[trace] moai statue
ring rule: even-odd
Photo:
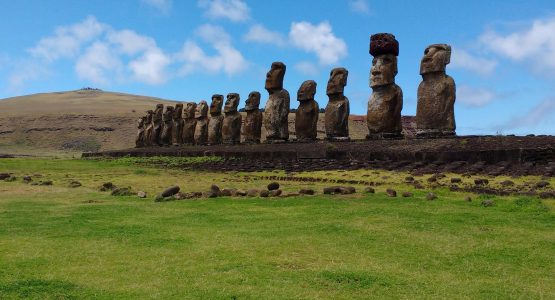
[[[151,145],[161,145],[161,136],[163,125],[163,104],[157,104],[154,112],[152,118],[152,125],[153,125],[151,137]]]
[[[244,139],[244,143],[248,143],[251,144],[256,143],[260,143],[261,136],[262,118],[262,113],[259,109],[260,100],[261,96],[259,92],[254,91],[249,94],[248,100],[247,98],[246,103],[245,110],[247,114],[242,128],[242,132]]]
[[[152,110],[148,110],[147,113],[145,121],[144,146],[153,146],[152,141],[153,129],[154,127],[152,121],[154,112]]]
[[[222,140],[224,144],[239,144],[241,137],[241,130],[242,116],[237,110],[240,100],[239,94],[235,93],[231,93],[227,95],[227,99],[225,103],[224,110],[225,117],[224,117],[222,129]]]
[[[222,127],[224,118],[222,114],[223,96],[216,94],[212,96],[212,101],[210,105],[210,115],[208,123],[208,145],[222,144]]]
[[[367,118],[367,125],[369,132],[366,139],[398,138],[402,137],[401,111],[403,106],[403,94],[401,89],[395,82],[395,77],[398,71],[397,64],[397,57],[399,53],[399,44],[394,35],[387,33],[374,34],[370,38],[370,53],[373,57],[370,75],[370,86],[373,90],[368,103]]]
[[[179,145],[183,143],[183,133],[184,121],[182,117],[183,109],[183,103],[179,103],[175,105],[175,110],[174,108],[172,119],[173,119],[172,136],[172,143],[175,145]]]
[[[311,80],[308,80],[303,82],[298,91],[297,95],[297,99],[299,102],[299,106],[296,113],[295,125],[296,137],[298,141],[313,141],[317,139],[317,126],[319,114],[319,105],[314,99],[317,85],[315,81]]]
[[[266,132],[266,142],[283,142],[287,141],[289,137],[288,124],[288,116],[290,109],[290,97],[288,91],[283,88],[283,81],[286,70],[286,66],[281,62],[273,62],[270,70],[267,74],[265,84],[265,88],[269,94],[269,98],[266,103],[263,121]]]
[[[208,105],[206,101],[202,100],[199,103],[196,109],[196,123],[194,136],[195,144],[198,145],[206,145],[208,141]]]
[[[330,78],[327,85],[327,93],[329,100],[325,110],[325,127],[327,139],[334,141],[349,141],[349,136],[348,120],[350,112],[349,103],[348,98],[344,96],[344,88],[347,84],[348,71],[344,68],[335,68],[330,73]]]
[[[454,106],[456,94],[456,89],[454,79],[446,74],[446,65],[450,63],[451,51],[451,47],[446,44],[434,44],[426,47],[420,66],[420,73],[423,79],[418,88],[417,97],[417,111],[416,115],[417,137],[431,137],[454,136],[456,127],[454,112]]]
[[[182,143],[187,145],[191,145],[195,144],[195,129],[197,121],[195,117],[196,110],[197,108],[197,104],[193,102],[185,103],[183,114],[183,120],[184,122],[182,134]]]
[[[137,129],[138,129],[136,137],[135,146],[136,148],[140,148],[145,146],[145,131],[146,127],[145,125],[147,117],[145,116],[141,116],[137,121]]]
[[[171,145],[172,141],[173,119],[174,108],[171,106],[167,106],[165,111],[163,115],[163,124],[161,136],[161,141],[162,145],[167,146]]]

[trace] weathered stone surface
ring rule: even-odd
[[[475,185],[487,185],[489,184],[489,180],[488,179],[480,178],[479,178],[474,180]]]
[[[208,144],[211,145],[222,144],[222,130],[223,122],[224,118],[222,114],[223,95],[216,94],[212,96],[212,101],[210,105],[210,115],[208,123]]]
[[[123,187],[119,188],[115,188],[111,193],[112,196],[129,196],[133,195],[133,194],[130,187]]]
[[[74,181],[76,180],[72,181],[71,181],[69,185],[69,187],[74,188],[80,187],[83,185],[78,181]]]
[[[445,73],[446,65],[450,63],[451,47],[445,44],[435,44],[427,47],[421,62],[420,69],[420,73],[423,79],[418,88],[417,97],[417,111],[416,115],[417,129],[417,136],[427,137],[446,136],[455,135],[456,124],[455,126],[454,106],[456,94],[454,80]]]
[[[163,126],[161,136],[161,141],[162,145],[167,146],[171,144],[172,142],[173,119],[174,110],[175,109],[171,106],[167,106],[165,111],[163,115]]]
[[[207,118],[208,110],[208,106],[205,100],[199,102],[196,111],[196,116],[197,114],[196,120],[194,138],[195,144],[199,145],[203,145],[207,144],[208,140],[208,116]]]
[[[222,130],[222,140],[224,144],[239,144],[241,137],[241,132],[242,116],[237,110],[240,100],[239,94],[235,93],[231,93],[227,95],[227,99],[225,104],[224,111],[225,116],[223,121]]]
[[[394,190],[389,188],[386,190],[386,194],[390,197],[395,197],[397,196],[397,192]]]
[[[0,173],[0,180],[3,180],[10,177],[11,175],[8,173]]]
[[[182,133],[182,143],[187,145],[191,145],[195,143],[195,129],[197,121],[195,117],[196,110],[197,108],[197,104],[193,102],[188,102],[190,103],[185,103],[183,115],[183,119],[184,123]]]
[[[272,197],[277,197],[283,194],[282,190],[278,189],[274,190],[270,190],[269,192],[269,196]]]
[[[172,196],[176,194],[180,191],[180,187],[178,186],[172,186],[164,190],[161,194],[162,197],[167,197]]]
[[[327,86],[327,93],[329,100],[325,110],[325,127],[327,140],[349,140],[349,134],[348,119],[350,112],[349,100],[344,95],[344,88],[347,84],[348,71],[344,68],[336,68],[331,71],[329,80]]]
[[[175,105],[174,111],[172,117],[173,126],[172,127],[172,143],[175,145],[181,145],[183,142],[183,135],[184,121],[182,116],[183,114],[183,103],[179,103]]]
[[[364,191],[367,193],[373,193],[371,194],[375,193],[375,189],[372,187],[365,187]]]
[[[275,190],[279,189],[280,185],[278,182],[272,182],[267,185],[267,189],[271,191],[271,190]]]
[[[140,198],[145,198],[147,197],[147,193],[143,191],[138,191],[137,193],[137,197]]]
[[[260,191],[260,197],[264,197],[264,198],[269,196],[269,191],[267,190],[264,190]]]
[[[104,182],[100,188],[100,191],[110,191],[116,188],[116,186],[111,182],[105,182],[105,184]]]
[[[249,189],[247,192],[246,196],[251,197],[257,197],[259,194],[259,190],[255,189]]]
[[[319,114],[319,105],[314,99],[317,85],[315,81],[311,80],[304,81],[297,92],[297,99],[299,102],[299,106],[296,112],[295,127],[297,141],[312,141],[317,139],[317,126]]]
[[[301,189],[300,191],[299,189],[299,194],[304,195],[314,195],[315,193],[316,192],[312,189]]]
[[[278,62],[273,62],[270,70],[267,74],[265,85],[265,89],[269,92],[269,98],[266,103],[263,121],[266,132],[266,138],[267,142],[287,141],[289,139],[288,122],[288,116],[290,108],[290,97],[288,91],[283,88],[283,80],[286,70],[285,64]]]
[[[33,181],[31,176],[23,176],[22,180],[23,180],[24,183],[28,183]],[[3,179],[3,177],[2,179],[0,175],[0,180]]]
[[[371,35],[370,40],[370,48],[369,53],[373,56],[377,56],[385,54],[391,54],[395,56],[399,56],[399,44],[394,35],[389,33],[379,33]]]
[[[259,92],[255,91],[250,93],[245,105],[246,116],[242,128],[242,132],[244,139],[244,143],[260,143],[261,137],[262,119],[263,121],[262,113],[259,108],[260,100],[261,96]]]
[[[404,192],[402,193],[402,197],[408,198],[406,197],[411,197],[414,195],[410,192]]]
[[[152,116],[152,130],[150,138],[150,145],[161,145],[161,137],[163,126],[163,104],[157,104]]]
[[[353,194],[356,193],[356,188],[351,186],[343,186],[339,188],[340,192],[340,193],[345,195],[349,194]]]
[[[154,111],[150,110],[147,111],[146,119],[144,125],[145,126],[144,135],[143,146],[153,146],[152,142],[153,136],[152,138],[154,126],[152,122]]]
[[[145,136],[146,124],[147,117],[145,116],[141,116],[137,121],[137,133],[135,141],[135,147],[139,148],[145,146]]]

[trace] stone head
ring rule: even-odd
[[[327,95],[341,94],[344,92],[344,88],[347,84],[348,70],[344,68],[334,68],[330,73],[330,77],[327,86]]]
[[[226,100],[224,110],[225,113],[234,112],[236,112],[240,101],[240,95],[237,93],[229,93]]]
[[[395,77],[398,71],[397,64],[397,57],[392,54],[382,54],[373,58],[370,76],[370,86],[373,87],[386,85],[391,84],[395,82]]]
[[[175,105],[175,108],[173,112],[173,119],[180,119],[182,117],[183,105],[182,103],[179,103]]]
[[[216,94],[212,96],[212,100],[210,106],[210,113],[212,116],[216,116],[221,114],[222,110],[223,100],[223,95]]]
[[[208,113],[208,105],[206,101],[202,100],[202,102],[201,100],[196,108],[196,113],[197,117],[207,117]]]
[[[163,111],[163,106],[164,108],[163,104],[157,104],[155,109],[155,113],[157,111]]]
[[[194,118],[195,116],[197,105],[196,103],[192,102],[187,102],[189,103],[185,103],[184,110],[183,114],[186,119]]]
[[[427,47],[424,52],[424,55],[421,61],[420,70],[420,75],[424,74],[436,72],[445,72],[446,65],[450,63],[451,51],[451,46],[444,44],[434,44]]]
[[[146,117],[146,121],[147,123],[151,123],[152,119],[152,117],[154,113],[152,110],[148,110],[146,113],[148,114],[144,117]]]
[[[268,72],[266,76],[265,87],[265,89],[269,91],[274,90],[279,90],[283,89],[283,81],[286,70],[286,66],[284,63],[280,62],[273,62],[271,66],[271,68]]]
[[[254,91],[250,93],[247,100],[246,101],[245,111],[250,111],[259,109],[261,95],[259,92],[255,91]]]
[[[316,90],[317,85],[315,81],[311,80],[307,80],[302,83],[297,93],[297,99],[298,101],[302,101],[313,100],[315,96]]]

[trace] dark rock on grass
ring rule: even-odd
[[[539,195],[540,198],[543,199],[555,199],[555,191],[547,191],[545,192],[541,192]]]
[[[276,190],[280,188],[280,184],[277,182],[273,182],[269,184],[268,184],[267,188],[269,191]]]
[[[494,200],[490,199],[486,199],[488,200],[483,200],[481,203],[482,206],[486,207],[490,207],[495,205],[495,204]]]
[[[437,199],[437,195],[435,193],[431,193],[431,192],[426,195],[426,200],[431,201],[435,200]]]
[[[0,180],[4,180],[12,176],[8,173],[0,173]]]
[[[178,193],[180,191],[180,187],[178,186],[171,186],[163,191],[160,195],[165,198],[165,197],[169,197],[174,195]]]
[[[475,179],[474,181],[475,185],[487,185],[489,184],[489,180],[488,179],[478,178],[480,179]]]
[[[248,190],[246,195],[249,197],[257,197],[259,195],[259,191],[256,189],[250,189]]]
[[[437,182],[437,178],[433,176],[431,178],[430,176],[427,180],[427,182],[431,183],[436,182]]]
[[[405,182],[408,183],[412,183],[414,181],[414,177],[410,176],[406,176],[408,177],[405,177]]]
[[[365,187],[364,191],[367,193],[375,193],[375,189],[372,187]]]
[[[316,192],[312,189],[301,189],[299,192],[299,194],[304,195],[314,195],[315,193]]]
[[[77,188],[82,186],[82,184],[78,181],[71,181],[69,185],[70,188]]]
[[[100,191],[111,191],[115,189],[117,187],[111,182],[105,182],[107,183],[103,183],[100,189]]]
[[[451,192],[452,190],[453,192],[461,190],[459,189],[461,188],[457,185],[455,184],[452,184],[452,186],[451,184],[449,188]]]
[[[410,192],[404,192],[402,193],[402,197],[408,198],[406,197],[411,197],[414,195]]]
[[[300,193],[290,192],[292,193],[282,193],[280,197],[287,198],[292,197],[296,197],[300,196]]]
[[[226,197],[230,197],[236,194],[236,189],[232,189],[224,188],[226,189],[222,189],[220,195]]]
[[[215,198],[221,196],[221,192],[220,188],[216,185],[212,185],[210,188],[210,190],[207,194],[206,196],[209,198]]]
[[[451,180],[451,183],[457,184],[455,183],[461,183],[462,181],[462,179],[460,178],[451,178],[450,182]]]
[[[500,184],[500,185],[505,187],[510,186],[514,186],[515,183],[513,181],[509,180],[504,180],[506,181],[502,181]]]
[[[356,193],[356,189],[354,187],[348,186],[342,186],[344,187],[340,187],[340,193],[345,195],[348,194],[352,194]]]
[[[31,176],[23,176],[23,177],[22,179],[24,183],[29,183],[33,181]]]
[[[331,187],[326,187],[323,189],[323,193],[326,194],[333,194],[340,193],[340,187],[338,186],[333,186]]]
[[[233,194],[232,192],[232,196],[241,197],[243,197],[247,195],[247,192],[243,190],[235,190]]]
[[[282,195],[282,190],[278,189],[276,190],[270,190],[269,192],[269,196],[272,197],[277,197],[281,195]]]
[[[17,180],[17,177],[15,176],[10,176],[6,178],[5,177],[4,181],[9,182],[13,182]]]
[[[263,190],[261,191],[260,192],[260,197],[265,197],[263,198],[268,197],[269,197],[269,191],[267,190]]]
[[[327,187],[323,189],[323,193],[326,194],[342,194],[346,195],[347,194],[352,194],[356,193],[356,189],[354,187],[346,186],[333,186],[331,187]]]
[[[121,188],[115,188],[111,193],[112,196],[129,196],[133,195],[133,192],[132,192],[130,187],[123,187]]]
[[[137,191],[137,196],[140,198],[145,198],[147,197],[147,193],[143,191],[139,191],[138,193]]]
[[[386,194],[390,197],[395,197],[397,196],[397,192],[394,190],[389,188],[386,190]]]
[[[539,181],[541,182],[537,182],[535,186],[537,187],[535,188],[544,188],[550,185],[550,183],[546,181]]]
[[[472,198],[470,196],[466,196],[464,199],[464,201],[468,202],[472,202]]]
[[[50,180],[45,180],[47,181],[41,181],[40,180],[39,185],[44,186],[52,186],[53,184],[54,183]]]
[[[414,188],[417,189],[423,189],[425,188],[421,183],[417,182],[414,183]]]

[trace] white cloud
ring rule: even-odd
[[[223,28],[211,25],[203,25],[197,30],[196,34],[205,42],[209,44],[216,50],[217,54],[212,56],[207,55],[201,47],[196,43],[189,40],[185,42],[183,48],[176,56],[179,61],[184,62],[180,71],[180,75],[186,75],[196,71],[203,71],[211,73],[223,72],[230,76],[242,72],[248,67],[248,63],[243,56],[231,43],[231,37],[227,34]]]
[[[535,20],[529,27],[517,32],[510,33],[505,35],[492,30],[486,31],[479,39],[482,45],[493,52],[514,61],[526,63],[530,63],[533,69],[538,72],[546,72],[552,75],[555,74],[555,18],[544,20]]]
[[[158,10],[163,13],[167,13],[171,10],[172,6],[172,0],[142,0],[142,2],[157,9]]]
[[[370,8],[368,2],[365,0],[349,0],[348,4],[351,11],[364,14],[370,14]]]
[[[314,64],[310,62],[306,61],[302,61],[302,62],[297,63],[294,67],[297,71],[305,75],[315,76],[319,74],[319,70],[318,67]]]
[[[15,63],[14,70],[8,77],[8,90],[12,92],[20,92],[24,87],[27,82],[39,79],[49,74],[48,68],[43,64],[37,61],[33,60],[26,60]]]
[[[555,97],[546,99],[535,106],[530,110],[521,116],[515,117],[509,120],[504,127],[510,129],[522,127],[534,127],[540,124],[545,121],[553,120],[555,117]]]
[[[457,88],[456,102],[457,101],[469,106],[480,107],[485,105],[489,103],[495,99],[497,95],[493,92],[487,89],[483,88],[474,88],[469,86],[463,85]]]
[[[108,44],[100,42],[96,42],[89,47],[88,47],[84,54],[78,58],[75,66],[75,70],[79,78],[83,80],[88,80],[96,84],[106,85],[109,82],[108,73],[115,71],[121,72],[122,64],[118,57],[113,53]]]
[[[131,30],[123,30],[119,31],[112,31],[108,34],[107,38],[109,42],[117,46],[118,50],[125,54],[130,55],[134,55],[140,52],[150,49],[156,48],[156,42],[150,37],[140,35],[135,32]]]
[[[272,31],[260,24],[256,24],[251,26],[248,32],[243,36],[244,40],[252,42],[257,42],[265,44],[269,44],[276,45],[282,47],[286,45],[286,39],[282,34],[278,32]]]
[[[89,15],[83,22],[68,26],[62,26],[57,28],[54,35],[43,38],[38,42],[36,46],[28,50],[33,56],[51,62],[59,58],[73,57],[78,54],[83,44],[96,38],[109,28],[104,24],[98,22],[95,17]]]
[[[451,66],[455,68],[467,70],[481,75],[489,75],[493,73],[497,65],[497,61],[492,59],[488,59],[475,56],[464,50],[456,48],[454,48],[452,53]]]
[[[246,3],[240,0],[199,0],[198,5],[200,8],[205,9],[205,15],[210,18],[217,19],[221,18],[228,19],[233,22],[241,22],[245,21],[249,19],[250,10]]]
[[[168,76],[166,73],[166,68],[171,62],[170,58],[159,49],[157,48],[146,50],[139,58],[134,60],[129,63],[129,68],[133,74],[133,78],[140,82],[146,83],[152,85],[157,85],[167,82]]]
[[[289,34],[290,39],[293,45],[307,52],[312,52],[317,55],[321,64],[329,65],[337,63],[339,60],[347,55],[347,46],[343,39],[337,38],[333,33],[331,25],[327,22],[323,22],[317,25],[314,25],[308,22],[293,22]]]

